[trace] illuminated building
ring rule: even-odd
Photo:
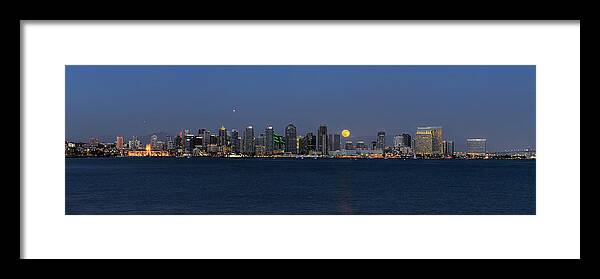
[[[99,143],[99,140],[96,138],[90,138],[88,142],[89,144],[89,146],[94,147],[98,147]]]
[[[417,155],[426,156],[430,156],[434,155],[439,156],[443,155],[442,127],[417,127],[415,152]]]
[[[385,149],[385,132],[383,131],[379,131],[377,135],[376,148],[373,149],[381,150]]]
[[[324,125],[319,126],[317,136],[317,152],[319,152],[324,155],[327,154],[328,145],[327,142],[328,142],[327,137],[327,126],[323,124]]]
[[[252,126],[249,126],[245,128],[244,135],[243,140],[244,138],[244,150],[243,150],[246,155],[254,155],[255,149],[254,135],[254,131]]]
[[[135,157],[162,157],[169,156],[169,152],[162,150],[152,150],[151,145],[147,143],[145,150],[138,150],[128,151],[128,156]]]
[[[272,126],[268,126],[265,130],[265,144],[266,154],[270,155],[271,154],[272,154],[275,148],[274,145],[274,131]]]
[[[227,132],[226,128],[222,125],[219,130],[218,135],[218,141],[217,145],[220,146],[226,146],[227,140]]]
[[[345,150],[352,150],[354,149],[353,142],[351,141],[345,141]]]
[[[152,148],[153,149],[157,149],[157,143],[158,139],[157,135],[152,135],[151,137],[150,144]]]
[[[297,131],[295,126],[291,123],[289,124],[288,124],[285,130],[285,152],[296,154],[298,153],[297,146]]]
[[[231,132],[231,149],[233,153],[240,153],[240,140],[238,131],[234,129],[232,129]]]
[[[116,149],[121,150],[123,150],[124,146],[124,142],[123,137],[119,136],[117,136],[116,139]]]
[[[333,146],[332,150],[340,150],[341,148],[341,141],[340,134],[334,134],[333,139]]]
[[[454,156],[454,141],[443,141],[443,152],[444,156]]]
[[[367,149],[367,148],[364,141],[362,140],[358,140],[356,144],[356,149],[360,149],[363,150]]]
[[[308,133],[301,139],[300,148],[300,154],[307,155],[316,150],[316,136],[312,133]]]
[[[485,155],[487,152],[487,146],[486,148],[487,143],[487,139],[483,138],[471,138],[467,139],[467,155]]]

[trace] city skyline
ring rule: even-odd
[[[242,131],[248,124],[262,129],[270,125],[280,134],[284,134],[286,125],[293,122],[300,136],[312,131],[316,136],[319,124],[327,124],[329,131],[339,134],[344,128],[353,132],[348,140],[364,140],[367,144],[376,139],[378,131],[386,131],[385,142],[392,142],[395,134],[406,133],[415,136],[415,127],[436,125],[444,127],[444,138],[455,141],[457,150],[465,150],[465,138],[489,138],[488,150],[502,150],[514,148],[535,147],[535,66],[66,66],[67,89],[66,139],[84,141],[93,137],[144,136],[160,132],[175,135],[179,130],[205,128],[215,133],[220,125]]]

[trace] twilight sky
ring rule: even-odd
[[[226,128],[241,131],[248,125],[254,125],[256,134],[270,124],[281,134],[288,123],[293,122],[302,136],[309,131],[315,133],[321,123],[327,124],[331,133],[347,129],[351,131],[350,140],[374,140],[379,129],[386,131],[386,142],[391,143],[393,135],[403,132],[414,136],[417,126],[442,126],[445,140],[455,140],[456,151],[464,151],[466,138],[483,137],[488,139],[488,150],[497,151],[516,148],[535,147],[535,66],[66,66],[66,139],[86,141],[89,137],[144,136],[157,132],[166,132],[174,135],[183,129],[189,129],[195,133],[202,127],[215,132],[222,123]]]

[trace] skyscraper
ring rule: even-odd
[[[487,152],[487,139],[483,138],[471,138],[467,139],[467,154],[470,155],[485,155]]]
[[[274,143],[274,131],[272,126],[268,126],[265,130],[265,146],[266,154],[269,155],[273,154],[274,148],[275,150]]]
[[[318,128],[317,139],[317,151],[321,153],[322,154],[328,154],[327,149],[328,149],[327,138],[327,126],[323,124]]]
[[[218,134],[218,140],[217,145],[220,146],[226,146],[227,140],[227,132],[226,128],[222,125],[219,129]]]
[[[417,127],[415,153],[422,156],[439,156],[443,155],[443,150],[442,127]]]
[[[316,136],[312,133],[308,133],[302,138],[300,146],[300,153],[306,155],[311,153],[311,152],[316,150]]]
[[[385,132],[383,131],[379,131],[377,135],[376,148],[376,149],[381,150],[385,149]]]
[[[333,148],[332,150],[336,151],[341,150],[341,141],[340,134],[334,134],[333,141]]]
[[[122,136],[117,136],[116,139],[116,148],[119,150],[123,150],[124,146],[124,141]]]
[[[453,156],[454,154],[454,141],[443,141],[443,152],[444,156]]]
[[[150,141],[150,145],[152,149],[156,149],[158,139],[157,135],[153,134],[151,137]]]
[[[238,131],[234,129],[232,129],[231,132],[231,144],[232,152],[235,153],[240,153],[240,140]]]
[[[290,152],[288,153],[296,154],[298,153],[297,148],[297,131],[295,126],[291,123],[289,124],[288,124],[285,130],[285,152]]]
[[[255,150],[254,145],[255,144],[254,139],[254,134],[253,127],[249,126],[245,128],[244,133],[244,153],[248,155],[254,155]]]
[[[396,135],[394,138],[394,148],[398,150],[402,148],[408,148],[412,147],[412,140],[410,135],[405,133],[403,133]]]

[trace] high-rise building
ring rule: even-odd
[[[174,143],[170,135],[167,135],[166,138],[166,146],[167,150],[171,150],[174,149]]]
[[[385,149],[385,132],[383,131],[379,131],[377,135],[376,147],[375,149],[381,150]]]
[[[235,153],[240,153],[240,142],[239,133],[237,130],[233,129],[231,131],[231,144],[232,152]]]
[[[394,138],[394,149],[399,150],[403,148],[411,148],[412,146],[412,140],[410,135],[408,134],[403,133],[396,135]]]
[[[328,151],[333,151],[333,134],[328,134],[327,139],[327,145]]]
[[[151,137],[150,142],[150,146],[152,149],[156,149],[157,147],[157,143],[158,139],[157,135],[153,134]]]
[[[116,149],[121,150],[123,150],[124,146],[124,141],[122,136],[117,136],[116,139]]]
[[[332,150],[337,151],[341,150],[341,141],[340,134],[334,134],[333,139],[333,146]]]
[[[371,148],[372,150],[376,150],[377,148],[377,141],[372,141],[371,144]]]
[[[226,128],[222,125],[219,129],[218,134],[217,145],[220,146],[226,146],[227,142],[227,132]]]
[[[255,149],[254,133],[253,128],[252,126],[249,126],[245,128],[244,133],[244,153],[248,155],[254,155]]]
[[[285,152],[290,152],[288,153],[297,154],[298,152],[296,139],[297,141],[297,131],[295,126],[291,123],[289,124],[288,124],[285,130]]]
[[[268,126],[265,130],[265,151],[267,155],[271,155],[275,149],[274,144],[274,130],[272,126]]]
[[[443,146],[442,127],[417,127],[415,153],[422,156],[439,156],[443,155]]]
[[[317,151],[321,153],[322,154],[328,154],[327,149],[328,149],[327,138],[327,126],[323,124],[324,125],[319,126],[317,136]]]
[[[307,155],[316,150],[316,136],[312,133],[308,133],[302,138],[300,146],[300,154],[302,154]]]
[[[467,139],[467,154],[470,155],[485,155],[487,152],[487,139],[483,138],[471,138]]]
[[[454,141],[443,141],[443,152],[444,156],[454,156]]]

